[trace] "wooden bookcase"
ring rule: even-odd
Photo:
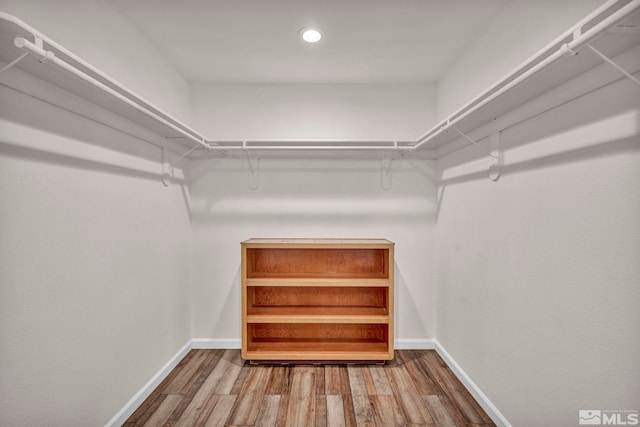
[[[241,243],[242,257],[242,358],[252,361],[383,361],[393,359],[394,279],[394,243],[383,239],[251,239]]]

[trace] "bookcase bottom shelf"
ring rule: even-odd
[[[246,352],[245,359],[252,360],[312,360],[323,361],[327,360],[336,361],[363,361],[367,360],[378,361],[391,360],[387,344],[383,342],[345,341],[339,341],[329,340],[325,341],[303,340],[288,341],[280,340],[278,341],[254,341],[249,344]]]
[[[393,351],[389,348],[388,333],[388,324],[352,324],[338,323],[334,324],[298,323],[249,323],[247,327],[247,337],[246,350],[243,355],[244,359],[255,360],[323,360],[362,361],[366,360],[377,361],[389,360],[393,358]]]

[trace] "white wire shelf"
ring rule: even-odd
[[[161,136],[190,148],[197,147],[184,155],[191,157],[226,154],[239,156],[244,152],[257,152],[265,156],[281,156],[285,158],[293,152],[303,152],[320,157],[333,153],[343,154],[364,153],[370,156],[410,156],[436,158],[446,153],[446,147],[463,136],[471,142],[467,134],[473,133],[476,140],[487,135],[492,122],[549,93],[542,108],[548,109],[626,76],[602,60],[612,57],[630,77],[640,69],[640,0],[609,0],[515,69],[414,141],[367,141],[348,139],[324,139],[217,141],[202,134],[174,117],[14,16],[0,12],[0,84],[11,86],[9,74],[17,69],[21,70],[127,119]],[[578,90],[568,91],[562,89],[580,76],[599,67],[609,69],[603,76],[593,78]],[[541,112],[531,108],[512,123]],[[502,122],[503,128],[511,123]],[[560,95],[553,95],[556,90]]]

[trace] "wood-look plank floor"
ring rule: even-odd
[[[128,427],[139,426],[278,426],[306,427],[361,426],[435,426],[440,427],[493,426],[492,421],[437,354],[431,350],[399,350],[395,352],[396,359],[384,365],[250,365],[241,359],[239,350],[192,350],[123,425]]]

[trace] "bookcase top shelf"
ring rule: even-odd
[[[394,243],[386,239],[349,239],[327,238],[251,238],[241,243],[246,247],[259,247],[264,248],[275,247],[292,247],[303,248],[307,247],[314,248],[369,248],[377,246],[384,247],[394,246]]]

